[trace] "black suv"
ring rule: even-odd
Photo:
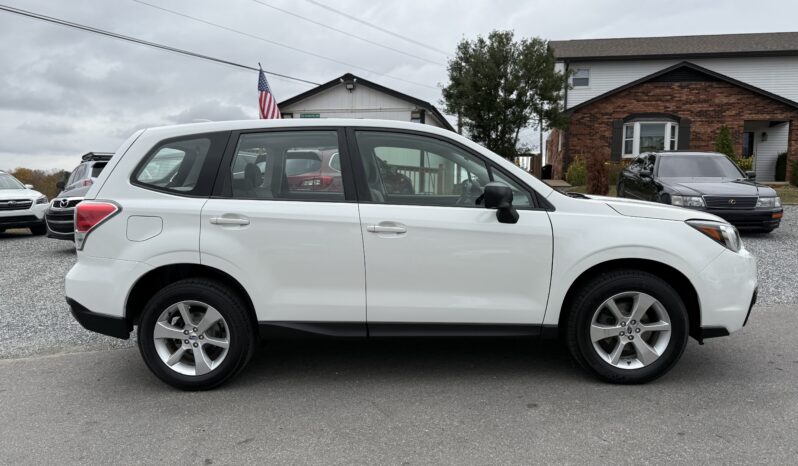
[[[619,179],[617,189],[618,196],[662,203],[705,211],[723,218],[740,229],[755,230],[769,232],[778,227],[783,214],[782,203],[775,190],[765,185],[756,183],[754,172],[744,172],[726,156],[720,153],[667,151],[640,154],[622,173]]]
[[[58,182],[58,188],[63,191],[51,202],[46,212],[47,236],[51,238],[74,241],[74,207],[80,202],[113,155],[113,153],[97,152],[90,152],[83,155],[81,164],[74,169],[66,183]]]

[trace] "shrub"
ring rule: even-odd
[[[787,152],[783,152],[778,154],[776,163],[775,172],[775,181],[785,181],[787,176]]]
[[[628,166],[630,160],[626,159],[619,162],[609,162],[608,173],[608,186],[616,186],[618,183],[620,177],[620,173]]]
[[[576,156],[569,166],[565,176],[567,182],[573,186],[581,186],[587,184],[586,167],[584,159],[580,156]]]
[[[734,146],[734,142],[729,127],[725,125],[722,125],[719,130],[716,138],[715,145],[715,151],[726,155],[733,159],[735,158]]]
[[[608,180],[609,166],[601,156],[597,154],[595,154],[587,158],[586,168],[587,170],[587,186],[586,190],[588,194],[604,195],[608,195],[609,185]]]
[[[749,171],[753,170],[753,157],[741,158],[737,158],[735,157],[730,159],[737,164],[740,169],[744,171]]]

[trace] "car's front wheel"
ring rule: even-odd
[[[566,333],[567,344],[572,354],[579,363],[601,379],[608,382],[625,384],[642,383],[658,378],[670,370],[682,355],[687,342],[689,326],[686,308],[678,293],[665,281],[654,275],[636,270],[619,270],[602,273],[588,282],[571,302],[572,306],[567,320]]]
[[[187,279],[169,285],[153,296],[144,309],[138,327],[138,340],[140,352],[151,371],[163,381],[175,387],[186,390],[202,390],[214,388],[228,380],[242,370],[251,357],[256,344],[256,333],[245,304],[235,292],[216,281],[205,279]]]

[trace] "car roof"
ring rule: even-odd
[[[219,131],[251,130],[275,128],[320,127],[365,127],[413,130],[450,136],[458,134],[449,130],[426,124],[391,120],[326,118],[312,119],[301,119],[285,118],[287,119],[238,120],[184,124],[147,128],[145,132],[163,133],[167,135],[195,134]]]

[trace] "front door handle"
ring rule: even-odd
[[[366,228],[368,232],[377,233],[387,233],[402,234],[407,232],[407,228],[403,225],[393,223],[389,224],[385,223],[374,225],[368,225]]]
[[[236,225],[240,226],[249,225],[250,223],[249,218],[233,217],[213,217],[209,219],[211,224],[220,225]]]

